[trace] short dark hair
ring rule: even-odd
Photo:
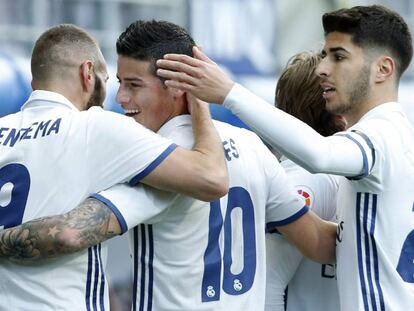
[[[301,120],[310,126],[323,136],[329,136],[339,131],[342,131],[346,128],[344,122],[339,120],[336,116],[330,113],[326,109],[326,102],[322,95],[323,90],[320,85],[320,78],[315,74],[315,70],[321,60],[320,52],[305,51],[294,55],[289,61],[279,78],[277,83],[275,97],[275,105],[280,109]]]
[[[396,62],[397,70],[397,78],[399,79],[411,62],[413,52],[411,35],[408,27],[403,18],[397,13],[383,6],[376,5],[370,6],[356,6],[349,9],[342,9],[324,14],[322,18],[323,27],[326,35],[336,31],[351,34],[353,43],[363,48],[383,48],[393,57]]]
[[[152,68],[154,75],[156,69],[155,62],[166,54],[170,53],[185,54],[193,57],[192,49],[195,44],[194,40],[185,29],[175,24],[165,21],[159,21],[153,20],[147,21],[139,20],[129,25],[125,31],[119,36],[116,45],[118,55],[130,57],[139,60],[151,61],[153,65]]]
[[[68,66],[81,65],[79,64],[87,58],[95,62],[101,62],[101,53],[97,41],[92,37],[83,29],[72,24],[61,24],[52,27],[45,31],[37,40],[32,51],[31,64],[31,71],[34,80],[48,80],[58,78],[65,74]]]

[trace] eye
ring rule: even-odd
[[[346,56],[344,56],[340,54],[334,54],[334,58],[336,61],[340,61],[346,58],[344,57]]]

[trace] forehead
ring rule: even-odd
[[[345,50],[345,51],[350,53],[357,52],[361,52],[362,48],[358,46],[354,43],[352,41],[352,35],[346,33],[336,32],[330,32],[332,33],[328,33],[325,37],[325,42],[323,50],[327,53],[336,51],[337,50]]]
[[[135,76],[146,77],[153,76],[150,69],[151,63],[152,62],[148,61],[138,60],[133,58],[120,55],[118,56],[117,65],[117,71],[118,75],[123,76],[127,76],[131,75]]]

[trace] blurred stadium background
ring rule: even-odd
[[[381,0],[375,1],[329,0],[129,0],[0,0],[0,116],[18,111],[31,92],[30,57],[32,47],[37,37],[48,27],[60,23],[73,23],[86,29],[98,39],[109,66],[110,77],[105,108],[113,111],[121,112],[115,101],[115,95],[117,90],[115,41],[119,34],[132,22],[138,19],[160,19],[174,22],[189,30],[197,42],[210,57],[227,69],[236,81],[244,85],[272,103],[278,74],[292,55],[300,51],[320,48],[323,43],[323,34],[321,24],[321,14],[338,8],[359,5],[383,4],[399,12],[407,21],[412,32],[414,28],[414,2],[410,0]],[[129,310],[131,276],[126,238],[120,237],[110,241],[109,264],[109,274],[114,295],[112,310]],[[414,99],[414,65],[411,65],[405,75],[400,87],[400,99],[412,122],[414,122],[414,108],[411,103]],[[212,104],[211,109],[214,118],[243,127],[243,123],[222,107]]]

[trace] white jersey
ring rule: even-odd
[[[276,233],[266,234],[267,259],[266,294],[266,311],[304,311],[308,310],[329,311],[339,310],[339,302],[334,267],[330,265],[322,265],[305,258],[301,253],[282,236]],[[339,177],[325,174],[311,174],[291,161],[283,157],[281,163],[286,172],[289,181],[305,199],[307,205],[320,217],[326,220],[334,221],[336,216],[336,201]],[[288,285],[287,297],[284,297],[285,291]]]
[[[83,112],[78,111],[66,98],[59,94],[45,91],[34,91],[19,113],[0,118],[0,226],[7,228],[35,218],[68,212],[90,195],[120,182],[130,182],[134,184],[147,174],[171,152],[175,145],[165,138],[159,137],[130,119],[95,107]],[[4,259],[0,259],[0,310],[69,310],[109,310],[108,299],[108,291],[104,271],[106,256],[106,247],[98,245],[85,251],[53,260],[47,260],[26,265],[17,264]]]
[[[414,130],[399,104],[394,102],[382,104],[370,110],[352,127],[344,132],[325,139],[303,123],[264,102],[256,96],[237,84],[225,99],[225,106],[262,135],[266,140],[298,163],[307,167],[313,172],[333,173],[352,177],[347,179],[342,178],[339,185],[338,200],[337,267],[338,285],[341,309],[345,311],[352,310],[414,310],[414,253],[413,249],[414,221],[413,195],[414,183]],[[254,103],[255,114],[251,114],[251,108]],[[285,135],[286,131],[292,135]]]
[[[157,216],[145,224],[141,224],[130,231],[130,238],[134,272],[133,299],[133,310],[224,310],[264,310],[265,284],[265,228],[266,222],[271,226],[287,224],[302,216],[308,210],[303,200],[287,182],[286,175],[277,160],[254,133],[219,122],[214,122],[221,137],[228,165],[230,180],[230,189],[228,194],[221,199],[208,203],[177,194],[165,194],[170,199],[162,198],[166,208]],[[192,147],[193,139],[190,115],[174,117],[160,129],[159,133],[186,147]],[[143,205],[131,195],[114,194],[111,189],[100,194],[118,208],[121,214],[129,215],[134,206],[137,210]],[[131,191],[126,186],[125,192]],[[159,204],[159,199],[153,204]]]
[[[340,204],[338,216],[339,226],[337,238],[337,247],[338,283],[342,310],[414,310],[414,196],[412,192],[414,188],[414,130],[398,103],[387,103],[372,109],[350,130],[365,136],[368,143],[372,146],[373,160],[368,164],[371,169],[368,177],[358,180],[341,179],[338,197]]]

